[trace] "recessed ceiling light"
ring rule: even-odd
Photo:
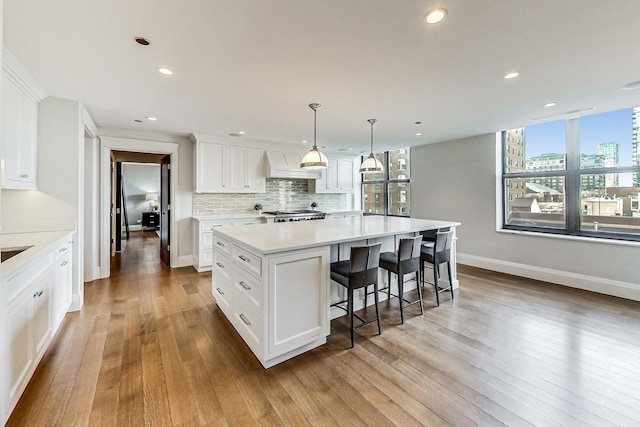
[[[440,22],[444,19],[446,14],[446,10],[441,8],[431,10],[425,15],[425,19],[428,24],[435,24]]]
[[[622,89],[625,90],[629,90],[640,89],[640,81],[637,81],[633,82],[623,86]]]
[[[147,117],[147,120],[152,121],[156,121],[159,120],[155,117]]]
[[[557,105],[557,102],[551,102],[544,104],[544,107],[553,107]]]
[[[504,78],[507,79],[512,79],[518,77],[520,73],[516,71],[512,72],[510,72],[505,75]]]
[[[309,142],[307,140],[303,140],[302,139],[301,143],[305,144]]]
[[[138,44],[145,46],[151,45],[150,44],[150,43],[146,38],[142,37],[136,37],[135,40]]]
[[[414,135],[418,136],[422,136],[422,132],[418,132]]]
[[[163,67],[162,67],[157,70],[162,74],[167,75],[172,75],[173,73],[173,71],[167,68]]]

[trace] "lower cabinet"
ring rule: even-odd
[[[329,332],[329,284],[328,269],[330,254],[329,247],[324,247],[272,255],[260,256],[243,247],[235,245],[231,247],[213,245],[212,293],[220,308],[242,338],[263,365],[269,367],[324,343]],[[214,241],[223,239],[214,234]]]
[[[35,255],[29,261],[3,276],[0,281],[0,307],[2,320],[0,334],[0,397],[0,426],[6,422],[30,380],[71,304],[72,288],[72,251],[71,234],[54,244],[52,248]]]
[[[193,253],[194,261],[193,266],[198,272],[202,272],[212,270],[213,260],[213,235],[211,231],[213,227],[228,226],[235,226],[257,224],[267,222],[263,217],[248,217],[247,218],[208,220],[194,219],[193,232],[193,240],[194,244]]]

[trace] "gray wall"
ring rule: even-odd
[[[416,147],[411,150],[412,217],[453,220],[463,223],[458,230],[457,250],[459,263],[476,266],[579,288],[640,300],[640,245],[636,243],[621,243],[598,241],[594,239],[558,237],[500,232],[496,231],[496,186],[499,185],[496,134],[489,134],[464,139]]]
[[[146,193],[156,193],[160,194],[160,164],[123,163],[123,174],[127,211],[127,216],[131,230],[141,230],[142,212],[149,211],[150,202],[146,200]],[[159,204],[159,199],[155,204]]]

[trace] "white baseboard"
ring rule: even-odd
[[[174,266],[171,267],[173,268],[178,268],[182,267],[193,266],[193,256],[191,255],[184,255],[178,257],[177,262],[178,265]]]
[[[565,286],[638,301],[640,301],[640,287],[636,284],[612,280],[606,278],[589,276],[581,274],[546,268],[523,264],[510,262],[466,254],[457,253],[457,263],[471,266],[538,280],[558,284]]]

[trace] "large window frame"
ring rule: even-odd
[[[501,198],[502,202],[502,229],[585,237],[629,241],[640,241],[640,233],[609,232],[600,230],[589,230],[581,227],[581,184],[583,176],[631,173],[640,173],[640,165],[590,168],[581,168],[580,129],[580,118],[565,119],[566,127],[566,145],[565,170],[561,170],[507,172],[508,168],[507,162],[508,156],[507,131],[501,132],[502,154],[501,162],[502,170]],[[531,225],[508,224],[509,213],[508,209],[510,192],[509,181],[516,179],[548,178],[561,177],[564,181],[564,226],[560,228],[546,227],[539,227]]]
[[[386,151],[382,153],[377,153],[383,155],[383,161],[384,169],[382,173],[368,174],[362,174],[361,191],[361,201],[363,213],[365,215],[392,216],[399,217],[411,217],[411,207],[410,194],[408,204],[409,208],[407,214],[394,214],[390,213],[391,208],[390,191],[391,186],[399,184],[406,184],[410,187],[410,171],[406,178],[390,178],[390,170],[389,166],[390,158],[390,151]],[[383,197],[384,213],[365,212],[365,186],[368,184],[379,184],[383,189]],[[405,148],[406,154],[410,156],[410,148]],[[365,160],[366,156],[361,156],[361,162]],[[409,164],[409,158],[405,162]]]

